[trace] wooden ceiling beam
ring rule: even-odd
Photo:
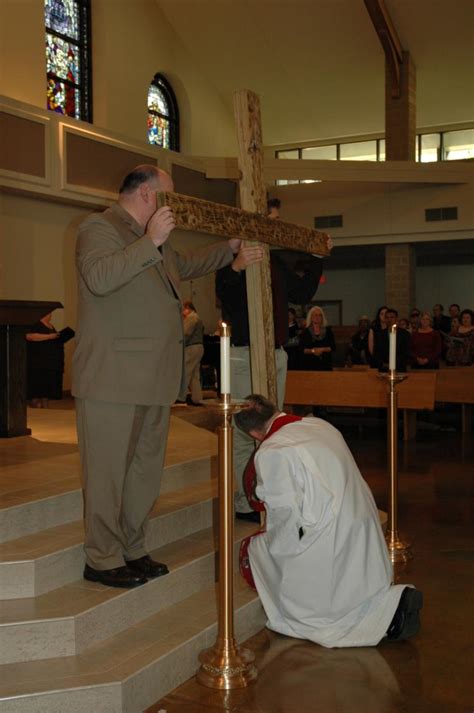
[[[381,43],[383,48],[386,60],[390,68],[390,75],[392,79],[391,92],[393,98],[398,98],[400,95],[400,69],[403,59],[403,49],[394,25],[383,0],[364,0],[365,5]]]

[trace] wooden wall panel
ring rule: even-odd
[[[0,112],[0,168],[6,170],[18,173],[42,178],[46,178],[46,153],[45,149],[46,141],[46,128],[45,124],[27,119],[5,112]]]
[[[136,166],[142,164],[148,164],[157,165],[157,161],[148,155],[130,151],[117,146],[99,141],[87,136],[81,136],[71,132],[66,132],[66,173],[68,187],[79,186],[113,193],[117,192],[123,177]]]
[[[172,169],[172,176],[176,192],[182,194],[191,196],[205,200],[232,206],[236,207],[237,187],[234,181],[223,179],[210,179],[203,173],[178,164],[173,164]]]

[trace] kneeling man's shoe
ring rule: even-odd
[[[153,578],[162,576],[170,573],[166,564],[154,561],[149,555],[145,555],[140,558],[131,561],[127,561],[127,567],[135,573],[140,574],[148,578]]]
[[[237,519],[243,520],[260,524],[260,513],[256,511],[252,511],[248,512],[236,512],[235,515]]]
[[[133,571],[126,566],[105,570],[98,570],[93,568],[86,564],[84,571],[84,578],[89,581],[98,582],[107,586],[123,588],[131,588],[143,585],[147,582],[147,578],[139,573]]]
[[[201,402],[197,402],[193,401],[191,396],[188,395],[186,398],[186,404],[192,406],[198,407],[202,407],[205,405]]]
[[[418,633],[420,626],[420,617],[419,613],[423,605],[423,594],[419,590],[406,586],[401,595],[400,601],[387,633],[388,640],[393,641],[403,640],[413,636]]]

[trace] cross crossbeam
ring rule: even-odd
[[[176,222],[176,227],[185,230],[205,233],[228,238],[238,238],[248,241],[256,241],[275,246],[325,256],[329,255],[328,242],[329,236],[325,233],[303,226],[297,225],[280,220],[270,219],[260,214],[172,192],[161,192],[157,194],[157,207],[165,205],[171,206]]]

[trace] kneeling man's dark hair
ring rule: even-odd
[[[263,431],[265,425],[277,411],[276,407],[272,402],[261,395],[257,394],[251,394],[244,399],[248,402],[248,406],[235,414],[235,421],[238,428],[248,434],[252,431]]]

